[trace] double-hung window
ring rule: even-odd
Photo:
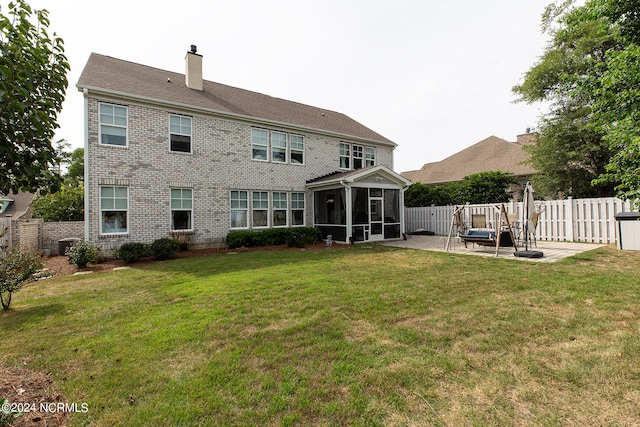
[[[100,144],[107,145],[122,146],[127,147],[127,116],[128,112],[127,107],[118,105],[99,103],[100,135]]]
[[[363,168],[364,162],[364,146],[354,145],[352,146],[353,154],[353,170]]]
[[[268,209],[269,205],[268,198],[268,192],[254,191],[252,194],[252,208],[253,227],[268,227]]]
[[[171,231],[186,230],[193,230],[193,190],[185,188],[171,188]]]
[[[170,115],[170,151],[176,152],[191,153],[192,145],[192,121],[191,117],[175,115]]]
[[[350,144],[346,143],[340,143],[340,168],[343,169],[350,169]]]
[[[291,226],[303,226],[305,222],[304,221],[305,197],[305,193],[291,193]]]
[[[252,141],[251,140],[252,148],[252,159],[257,160],[268,161],[268,148],[269,134],[267,130],[254,128],[251,133]]]
[[[101,234],[122,234],[128,232],[128,187],[106,186],[100,186],[100,193]]]
[[[247,228],[248,196],[248,191],[231,191],[230,203],[231,211],[231,228]]]
[[[272,196],[273,198],[273,206],[272,210],[273,220],[273,226],[278,227],[287,226],[287,192],[273,192]]]
[[[271,158],[273,162],[284,163],[287,161],[287,134],[282,132],[271,131],[271,151],[272,155]]]
[[[304,137],[300,135],[290,135],[290,162],[293,164],[304,164]]]
[[[375,156],[376,152],[374,147],[365,147],[365,166],[367,167],[371,166],[375,166]]]

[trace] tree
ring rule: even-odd
[[[543,16],[543,29],[550,34],[551,39],[539,61],[526,73],[523,82],[512,89],[521,100],[529,103],[544,101],[551,102],[550,111],[540,122],[538,143],[526,148],[531,155],[531,163],[539,173],[532,179],[539,195],[558,197],[569,195],[576,197],[604,196],[613,194],[614,183],[592,181],[605,172],[612,154],[610,147],[596,127],[593,108],[597,99],[592,90],[593,81],[599,79],[607,69],[604,63],[608,51],[619,48],[621,44],[619,33],[606,16],[596,13],[598,6],[607,0],[593,0],[581,7],[572,7],[573,1],[567,1],[559,5],[551,4]]]
[[[26,253],[20,252],[18,249],[14,248],[9,250],[0,250],[0,303],[4,311],[8,310],[12,299],[12,294],[20,290],[22,286],[30,281],[35,280],[36,274],[42,269],[44,264],[42,259],[38,254],[30,252]]]
[[[594,106],[596,125],[614,153],[607,167],[607,171],[595,183],[615,183],[619,198],[632,200],[636,208],[640,208],[640,125],[640,53],[640,1],[622,0],[602,0],[602,5],[598,10],[611,20],[613,26],[619,29],[624,48],[608,51],[605,61],[606,68],[602,75],[592,86],[592,90],[597,99]]]
[[[490,171],[469,175],[459,182],[454,182],[431,186],[421,183],[414,183],[405,191],[405,206],[414,207],[436,205],[440,206],[470,203],[475,204],[508,202],[510,195],[507,188],[515,182],[511,174],[499,171]]]
[[[84,174],[84,148],[77,148],[72,153],[63,152],[59,155],[61,159],[65,159],[64,162],[69,164],[62,186],[54,191],[48,192],[44,189],[40,190],[38,195],[31,204],[33,217],[42,219],[47,222],[64,221],[82,221],[84,218],[84,186],[83,182]]]
[[[68,62],[64,54],[63,40],[54,34],[52,39],[47,32],[49,22],[47,10],[35,11],[23,0],[17,0],[9,4],[8,16],[0,14],[0,168],[0,193],[23,190],[35,192],[40,187],[56,185],[61,179],[54,169],[59,161],[52,139],[57,125],[57,115],[61,111],[67,85]]]

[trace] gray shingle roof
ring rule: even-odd
[[[340,113],[274,97],[205,80],[203,82],[203,91],[194,90],[187,87],[185,83],[185,75],[155,68],[98,54],[92,53],[79,79],[77,86],[79,90],[87,89],[91,92],[123,96],[128,98],[165,103],[198,109],[216,114],[275,125],[288,125],[299,128],[352,137],[361,140],[365,140],[395,146],[393,142],[345,115]]]
[[[421,182],[427,184],[435,184],[459,181],[472,174],[491,171],[501,171],[510,173],[517,176],[528,176],[537,173],[530,165],[522,163],[529,159],[529,154],[517,143],[508,141],[494,136],[491,136],[439,162],[427,163],[420,170],[401,172],[402,176],[414,182]]]

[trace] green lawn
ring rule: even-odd
[[[359,426],[492,425],[626,425],[640,424],[640,254],[607,247],[551,264],[398,249],[372,245],[359,245],[345,250],[238,253],[171,261],[123,271],[51,279],[31,284],[15,295],[10,312],[0,314],[1,357],[8,366],[25,363],[32,369],[49,371],[68,402],[88,402],[89,412],[73,414],[70,425],[186,425],[354,425]]]

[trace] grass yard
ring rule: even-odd
[[[640,254],[607,247],[551,264],[398,249],[373,245],[358,245],[346,250],[245,253],[176,260],[123,271],[50,279],[30,285],[15,295],[10,312],[0,314],[3,363],[51,372],[56,386],[68,402],[87,402],[89,411],[72,415],[70,425],[112,426],[279,425],[422,426],[437,425],[639,425],[640,413]]]

